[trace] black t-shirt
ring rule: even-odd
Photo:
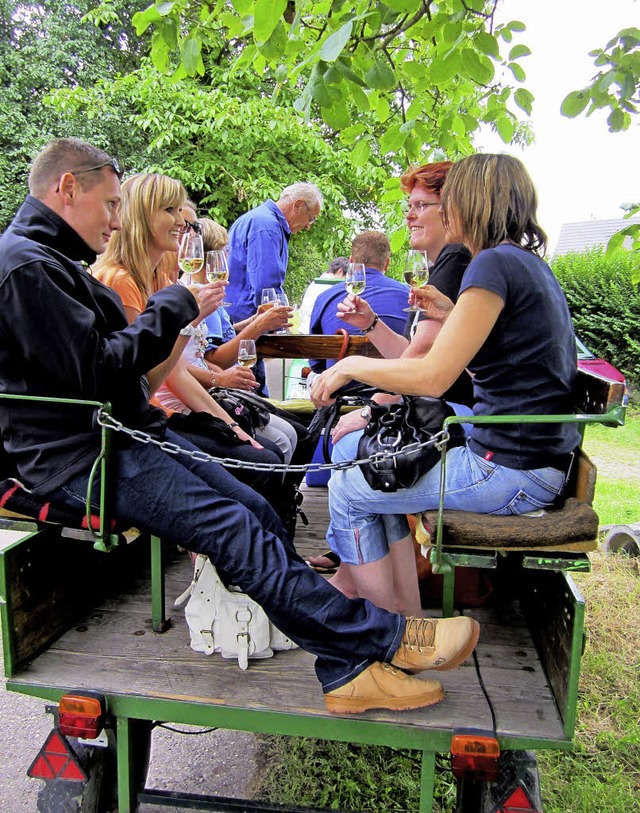
[[[455,303],[458,297],[463,276],[471,260],[471,256],[468,250],[462,243],[445,244],[429,272],[429,283],[451,299]],[[473,406],[474,396],[471,378],[465,370],[461,375],[444,394],[444,398],[449,402]],[[413,326],[427,318],[423,312],[419,311],[417,315],[411,314],[406,323],[404,334],[410,340]]]
[[[504,307],[487,339],[469,365],[472,373],[475,395],[474,415],[478,416],[508,414],[537,415],[573,413],[572,389],[577,369],[575,341],[571,319],[565,297],[549,266],[537,255],[516,246],[505,244],[479,253],[471,262],[462,282],[461,293],[471,287],[483,288],[498,294],[504,301]],[[473,426],[470,443],[472,450],[496,463],[518,470],[550,466],[549,459],[572,451],[579,445],[580,435],[574,424],[513,424]]]

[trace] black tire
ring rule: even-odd
[[[70,742],[88,778],[87,782],[75,782],[62,779],[47,781],[38,793],[37,806],[38,813],[117,813],[117,774],[116,741],[114,730],[109,729],[107,733],[108,747],[87,746],[74,740]],[[132,781],[137,789],[142,789],[146,780],[150,755],[152,723],[147,721],[130,721],[133,728],[133,740],[132,749],[134,760]]]

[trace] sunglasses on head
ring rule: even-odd
[[[190,230],[197,234],[202,234],[202,228],[201,224],[197,223],[198,222],[192,223],[188,221],[185,221],[185,225],[183,228],[183,233],[188,233]]]
[[[110,166],[114,171],[119,178],[122,176],[122,172],[116,159],[114,158],[110,158],[102,163],[89,167],[83,169],[75,170],[71,173],[75,175],[97,170]]]

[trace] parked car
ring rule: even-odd
[[[628,391],[625,376],[611,364],[605,360],[597,357],[593,352],[588,349],[580,339],[576,337],[576,343],[578,362],[578,368],[590,372],[607,379],[621,382],[625,384],[625,389],[624,404],[628,403]]]

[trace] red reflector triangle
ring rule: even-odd
[[[49,736],[41,752],[49,754],[58,754],[68,756],[69,754],[69,747],[66,742],[64,742],[60,734],[54,730]]]
[[[79,764],[75,754],[64,737],[54,729],[50,734],[27,772],[29,777],[48,779],[62,778],[75,781],[86,781],[88,777]]]
[[[33,778],[51,779],[55,778],[55,774],[43,756],[38,755],[33,763],[26,773]]]
[[[502,809],[503,813],[524,813],[524,811],[537,811],[528,795],[522,787],[518,787],[504,803]]]

